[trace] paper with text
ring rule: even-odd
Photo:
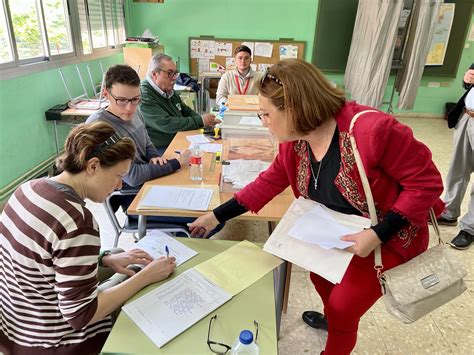
[[[150,207],[170,209],[178,209],[202,211],[207,211],[213,194],[213,189],[190,188],[166,186],[152,186],[142,200],[139,207]]]
[[[218,143],[203,143],[205,144],[199,143],[191,143],[188,148],[190,150],[194,149],[197,146],[199,146],[199,149],[202,151],[211,153],[222,152],[222,144]]]
[[[370,219],[354,215],[352,215],[350,219],[344,218],[348,216],[335,211],[331,211],[327,208],[318,204],[301,216],[295,223],[289,232],[290,236],[309,243],[318,245],[325,249],[335,248],[344,249],[355,243],[343,241],[340,238],[345,235],[357,233],[365,229],[370,227],[371,223]]]
[[[129,249],[139,248],[147,252],[155,259],[159,258],[166,255],[165,247],[167,246],[169,250],[169,256],[172,256],[176,258],[176,265],[179,266],[199,253],[188,247],[166,233],[158,230],[152,230],[147,232],[147,234]]]
[[[199,135],[190,135],[186,136],[186,138],[189,142],[198,144],[203,143],[209,143],[210,141],[208,138],[201,134],[197,134]]]
[[[259,247],[248,241],[243,241],[195,267],[199,271],[209,279],[234,296],[258,280],[278,266],[282,261],[270,254],[265,252]]]
[[[263,249],[268,252],[313,272],[333,283],[340,283],[354,254],[352,254],[344,250],[336,249],[325,249],[317,245],[307,243],[289,236],[289,231],[294,225],[298,218],[315,206],[318,203],[301,197],[294,201],[265,244]],[[324,229],[324,226],[319,227]]]
[[[158,287],[141,297],[125,305],[121,308],[129,317],[157,346],[161,347],[204,317],[231,299],[231,295],[209,280],[195,269],[190,269],[182,274]]]

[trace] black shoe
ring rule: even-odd
[[[438,220],[437,221],[438,225],[452,226],[456,226],[458,222],[457,219],[458,218],[450,219],[444,217],[440,217],[436,219]],[[431,224],[431,221],[428,222]]]
[[[326,330],[327,332],[328,326],[326,317],[322,314],[318,312],[314,311],[307,311],[303,312],[302,317],[303,321],[310,326],[316,329],[319,329]]]
[[[450,244],[453,248],[461,250],[468,249],[474,239],[474,235],[471,234],[466,231],[462,230],[461,230],[456,237],[452,240]]]

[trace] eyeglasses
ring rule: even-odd
[[[157,71],[159,71],[167,73],[167,74],[170,79],[177,78],[179,76],[179,72],[178,71],[166,70],[165,70],[158,68]]]
[[[277,83],[278,85],[283,86],[283,84],[281,80],[275,76],[271,74],[269,74],[269,69],[267,69],[265,73],[260,82],[260,84],[262,87],[265,81],[267,77],[268,78],[273,81]]]
[[[128,103],[130,103],[135,106],[138,105],[141,101],[141,97],[136,97],[131,99],[123,98],[118,98],[113,95],[109,90],[107,90],[111,96],[115,101],[118,106],[124,107],[128,105]]]
[[[261,112],[257,113],[257,117],[262,121],[264,121],[264,120],[268,114],[266,113],[259,113]]]
[[[210,339],[210,334],[213,321],[217,319],[217,314],[210,318],[209,323],[207,340],[207,344],[209,348],[213,353],[223,355],[227,353],[232,348],[229,345],[211,340]],[[255,332],[255,337],[254,341],[257,342],[258,336],[258,322],[254,320]]]

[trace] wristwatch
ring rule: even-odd
[[[99,254],[98,263],[100,267],[105,267],[105,266],[102,261],[104,257],[111,254],[111,250],[105,250],[103,251]]]

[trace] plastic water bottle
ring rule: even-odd
[[[231,350],[231,355],[238,355],[236,354],[243,355],[243,354],[250,355],[259,355],[259,349],[257,345],[253,340],[253,333],[248,330],[242,330],[240,334],[239,338],[236,339],[232,345]]]
[[[201,182],[203,179],[203,153],[199,145],[195,145],[192,149],[191,151],[190,164],[190,177],[192,181]]]

